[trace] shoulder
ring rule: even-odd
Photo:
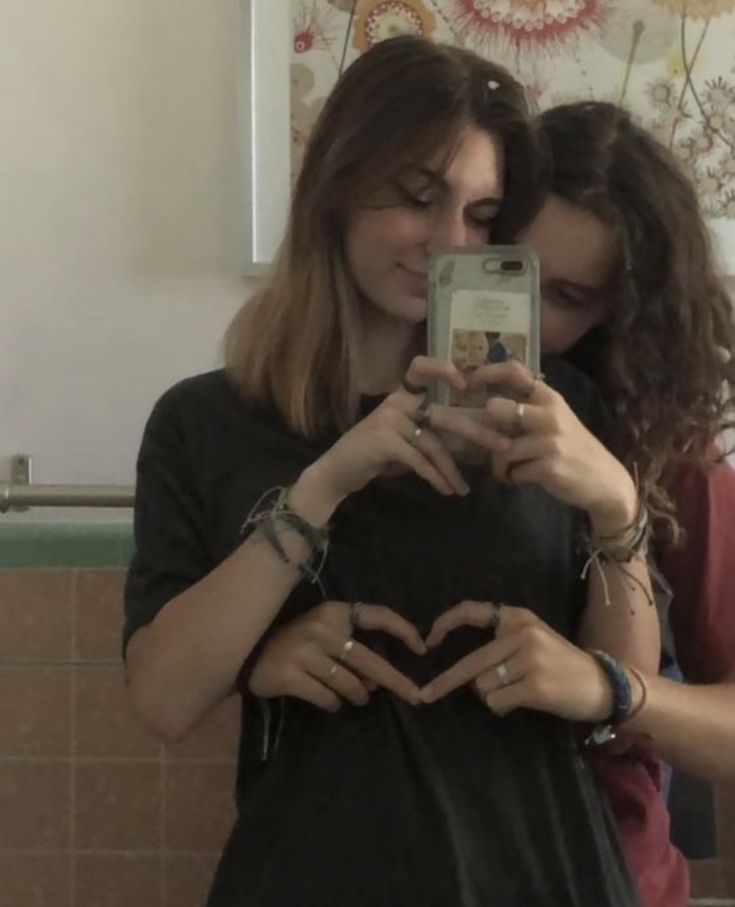
[[[254,423],[274,425],[279,421],[274,411],[264,407],[258,407],[245,399],[223,368],[181,380],[164,392],[154,405],[146,426],[146,435],[161,433],[197,437],[210,434],[230,431],[235,423],[241,431]]]
[[[735,610],[732,597],[733,576],[732,553],[735,549],[735,470],[725,459],[707,470],[687,466],[681,470],[672,489],[677,516],[684,531],[684,542],[680,547],[662,553],[661,561],[662,569],[673,590],[671,614],[678,658],[686,677],[697,682],[717,682],[735,670]]]
[[[712,465],[708,470],[692,466],[684,466],[679,472],[672,485],[671,491],[677,506],[681,522],[697,522],[703,510],[707,509],[708,503],[716,504],[722,510],[729,511],[731,515],[735,513],[735,470],[728,460],[723,458],[713,449]]]
[[[161,418],[169,418],[191,416],[206,412],[213,406],[217,407],[226,406],[242,408],[244,404],[236,389],[223,369],[219,369],[187,378],[178,382],[163,393],[153,407],[152,417]]]

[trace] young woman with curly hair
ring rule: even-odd
[[[655,517],[654,553],[672,592],[669,622],[676,659],[690,685],[681,685],[659,676],[647,676],[648,702],[627,728],[645,747],[597,761],[622,831],[634,877],[648,907],[678,907],[687,903],[688,881],[685,861],[669,842],[669,821],[660,792],[660,757],[682,770],[712,779],[732,779],[735,775],[735,529],[735,472],[722,455],[722,442],[732,424],[735,386],[735,330],[731,301],[718,271],[694,189],[670,153],[616,105],[584,102],[550,109],[539,118],[549,155],[548,193],[535,219],[520,234],[520,239],[536,249],[542,265],[542,339],[545,352],[564,356],[594,378],[616,419],[618,454],[637,476],[641,493]]]

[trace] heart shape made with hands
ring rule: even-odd
[[[498,607],[486,602],[464,602],[445,612],[436,620],[423,640],[426,646],[424,654],[417,653],[401,639],[383,631],[368,631],[356,630],[355,638],[361,641],[422,690],[439,681],[437,700],[465,683],[454,684],[453,670],[459,666],[467,656],[485,647],[494,640],[500,612]]]

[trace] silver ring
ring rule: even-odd
[[[337,661],[334,661],[329,670],[328,675],[328,679],[331,680],[335,677],[337,671],[340,665]]]
[[[428,398],[426,395],[414,416],[414,421],[417,426],[418,427],[423,429],[430,425],[431,421],[431,417],[429,411],[431,404]]]
[[[353,631],[359,628],[359,623],[360,613],[365,606],[364,602],[358,601],[351,604],[350,617],[351,627]]]
[[[525,404],[521,401],[516,403],[513,428],[518,432],[523,432],[523,421],[525,413]]]
[[[417,425],[413,431],[410,442],[413,446],[416,446],[424,430],[422,426]]]
[[[504,661],[495,667],[496,673],[500,681],[502,687],[509,685],[511,681],[507,667]]]
[[[539,372],[534,373],[531,386],[529,390],[526,394],[526,398],[529,399],[532,397],[537,387],[538,383],[545,380],[545,376],[543,372],[539,371]]]
[[[496,605],[489,602],[488,603],[493,609],[488,627],[492,634],[496,634],[500,625],[500,611],[502,607],[502,604]]]
[[[335,665],[337,665],[345,662],[349,656],[355,645],[354,639],[350,638],[345,643]]]

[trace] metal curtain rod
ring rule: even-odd
[[[92,485],[56,485],[0,483],[0,513],[22,510],[32,507],[104,507],[125,508],[134,506],[134,486]]]
[[[29,454],[19,453],[10,457],[10,476],[8,482],[0,483],[0,515],[9,511],[19,512],[27,510],[31,507],[101,507],[126,508],[134,506],[135,486],[63,484],[33,484],[32,479],[32,458]]]

